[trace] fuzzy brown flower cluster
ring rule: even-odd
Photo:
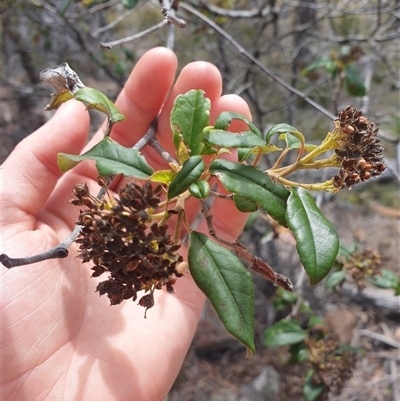
[[[356,250],[342,261],[343,265],[343,269],[351,276],[354,282],[359,290],[363,290],[366,286],[366,280],[373,277],[381,274],[381,270],[382,266],[380,255],[376,252],[369,248],[362,250]]]
[[[373,123],[368,121],[366,117],[362,116],[362,112],[351,106],[347,106],[339,115],[335,123],[336,127],[340,129],[340,137],[336,151],[336,158],[340,162],[341,166],[339,173],[333,177],[333,184],[339,190],[343,188],[350,189],[353,185],[367,180],[372,177],[380,176],[385,169],[385,165],[382,152],[384,148],[380,145],[380,141],[377,137],[378,130]]]
[[[87,209],[81,210],[77,224],[83,226],[81,234],[76,241],[79,245],[79,256],[84,263],[91,261],[94,263],[92,277],[97,277],[108,272],[108,279],[99,283],[96,290],[102,295],[106,294],[110,300],[111,305],[119,304],[124,300],[131,298],[135,301],[140,290],[148,293],[139,300],[139,304],[147,309],[154,305],[153,293],[155,289],[161,289],[164,285],[169,292],[173,292],[173,285],[178,277],[182,275],[176,269],[183,259],[177,252],[181,245],[173,243],[165,225],[160,226],[156,223],[149,225],[149,212],[157,208],[160,202],[161,186],[154,188],[149,182],[142,186],[135,183],[128,183],[126,187],[120,189],[119,199],[111,198],[101,201],[90,195],[87,185],[75,185],[74,192],[76,199],[69,202],[78,206],[85,205]]]
[[[352,371],[355,366],[357,359],[357,355],[349,348],[342,348],[337,338],[333,336],[328,336],[316,341],[311,339],[307,343],[309,351],[309,362],[314,372],[313,378],[313,382],[318,385],[322,383],[328,388],[328,391],[334,394],[339,394],[345,383],[352,375]]]

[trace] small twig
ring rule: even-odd
[[[217,236],[212,221],[212,216],[206,203],[207,202],[202,201],[202,212],[205,217],[209,233],[212,237],[220,243],[234,249],[237,256],[243,257],[251,263],[251,269],[276,285],[288,291],[294,292],[293,284],[287,277],[276,272],[264,261],[260,258],[255,256],[249,251],[245,245],[238,241],[227,241]]]
[[[156,135],[158,124],[158,115],[151,123],[146,133],[132,148],[140,151],[143,147],[156,137]]]
[[[399,349],[400,349],[400,342],[381,334],[365,329],[362,329],[358,331],[359,335],[363,336],[368,337],[386,344],[394,348]]]
[[[93,6],[87,11],[91,14],[92,14],[99,11],[104,9],[110,7],[120,4],[120,0],[110,0],[110,1]]]
[[[372,352],[368,352],[368,358],[371,359],[373,358],[378,359],[392,359],[395,361],[396,361],[400,362],[400,354],[396,351],[398,350],[394,350],[390,349],[392,350],[382,351]]]
[[[113,28],[119,23],[128,17],[134,12],[136,12],[136,9],[130,9],[132,10],[128,10],[124,13],[120,15],[114,20],[108,24],[99,28],[95,30],[92,34],[93,37],[96,37],[101,33]]]
[[[163,7],[161,11],[165,19],[169,21],[170,23],[168,27],[167,42],[167,48],[173,50],[175,41],[175,27],[184,28],[186,27],[186,22],[183,20],[176,17],[176,11],[179,6],[179,1],[162,0]]]
[[[120,45],[134,40],[139,39],[156,31],[169,24],[169,21],[164,19],[160,22],[152,27],[148,29],[131,36],[109,42],[100,42],[100,47],[105,48],[111,49],[112,47]]]
[[[278,168],[287,154],[288,154],[291,149],[289,148],[285,148],[281,153],[277,159],[275,163],[271,168],[270,170],[274,170]]]
[[[164,7],[163,7],[161,11],[164,16],[164,18],[170,22],[174,25],[180,28],[185,28],[187,24],[184,20],[177,17],[176,17],[174,9],[168,9]]]
[[[60,16],[57,11],[57,7],[51,4],[50,0],[48,5],[47,2],[44,2],[43,7],[51,13],[54,14],[54,18],[57,20],[57,24],[61,23],[60,24],[72,30],[72,32],[76,34],[76,38],[79,45],[80,44],[83,49],[89,53],[92,59],[99,67],[105,71],[107,75],[117,82],[120,87],[123,87],[123,83],[120,78],[115,75],[99,58],[95,51],[92,48],[91,44],[89,43],[87,35],[85,34],[78,28],[79,24],[76,24],[68,18]]]
[[[157,130],[158,124],[158,117],[156,117],[151,123],[148,130],[144,136],[133,146],[133,149],[140,150],[147,144],[151,146],[159,153],[161,157],[169,163],[172,163],[178,165],[179,163],[166,151],[162,147],[158,141],[156,137]]]
[[[149,145],[153,147],[160,155],[161,157],[169,163],[172,163],[176,165],[180,165],[179,164],[168,152],[164,150],[156,138],[154,138],[150,140]]]
[[[209,195],[215,197],[219,198],[232,200],[233,198],[233,194],[224,194],[211,190],[210,191]]]
[[[208,10],[217,15],[226,17],[231,18],[264,18],[271,14],[274,12],[273,7],[269,6],[262,8],[253,8],[249,10],[243,10],[225,9],[208,3],[207,1],[202,2],[202,6],[206,7]]]
[[[11,258],[4,254],[0,254],[0,262],[7,268],[11,268],[19,266],[26,265],[50,259],[65,258],[67,257],[69,252],[67,248],[71,245],[80,234],[81,230],[84,226],[77,225],[69,236],[65,240],[55,247],[51,249],[40,254],[31,256],[24,258]]]
[[[274,81],[289,91],[305,101],[326,116],[332,120],[333,120],[337,117],[335,116],[319,104],[304,94],[304,93],[285,82],[284,80],[278,77],[270,70],[259,60],[251,54],[241,45],[227,32],[213,21],[197,10],[186,3],[182,3],[181,6],[182,8],[196,16],[208,24],[212,28],[216,31],[231,43],[239,52],[245,56],[260,69]]]

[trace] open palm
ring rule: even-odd
[[[1,266],[2,293],[1,298],[1,329],[2,341],[1,390],[3,400],[163,400],[175,379],[194,334],[205,298],[187,273],[174,287],[175,296],[163,291],[155,291],[156,304],[144,319],[144,309],[129,300],[110,308],[108,298],[94,294],[97,282],[90,277],[90,269],[77,258],[76,248],[71,245],[69,257],[10,269]],[[69,235],[77,219],[78,209],[68,204],[74,184],[87,182],[96,194],[96,171],[91,163],[86,162],[61,177],[56,161],[57,152],[80,153],[85,147],[89,125],[88,116],[81,103],[69,100],[47,124],[21,142],[2,166],[2,251],[13,257],[21,257],[40,253],[58,244]],[[169,118],[175,96],[191,89],[203,89],[212,102],[211,120],[224,110],[236,111],[249,117],[248,107],[242,99],[233,95],[221,96],[222,82],[218,70],[210,64],[196,61],[185,67],[173,86],[177,63],[175,55],[167,49],[157,48],[146,53],[137,64],[117,102],[118,109],[127,116],[127,120],[114,126],[112,137],[125,146],[132,146],[147,130],[152,120],[162,110],[159,121],[158,138],[164,148],[173,155]],[[236,211],[232,202],[217,198],[213,206],[214,224],[220,236],[233,240],[242,230],[245,217]],[[146,147],[142,152],[154,169],[165,168],[166,164],[153,149]],[[194,200],[190,204],[189,219],[195,216],[200,206]],[[102,134],[101,129],[92,141],[98,142]],[[200,229],[206,230],[203,222]]]

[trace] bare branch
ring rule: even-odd
[[[264,17],[272,13],[272,9],[270,5],[262,9],[257,8],[253,8],[249,10],[235,10],[222,8],[211,4],[205,1],[201,1],[201,5],[216,15],[221,16],[232,18],[245,18]]]
[[[164,18],[170,22],[174,25],[180,28],[185,28],[187,24],[186,23],[185,21],[181,19],[176,17],[175,12],[175,10],[173,9],[168,10],[166,7],[162,8],[162,12],[164,16]]]
[[[101,42],[100,45],[102,48],[106,48],[110,49],[115,46],[116,46],[135,40],[139,39],[156,31],[167,25],[168,25],[169,21],[164,19],[159,23],[148,29],[128,37],[122,38],[114,41],[108,42]]]
[[[144,136],[133,146],[133,149],[140,150],[147,144],[151,146],[159,153],[161,157],[169,163],[172,163],[178,165],[178,162],[166,151],[162,147],[156,138],[156,134],[158,125],[158,116],[152,122],[148,130]]]
[[[90,14],[91,13],[92,14],[101,10],[120,4],[120,0],[110,0],[110,1],[99,4],[92,7],[88,10]]]
[[[210,190],[210,196],[213,196],[217,198],[228,199],[232,200],[233,198],[233,194],[224,194],[216,192],[217,191]]]
[[[68,255],[68,248],[75,240],[80,234],[81,230],[84,226],[77,225],[72,232],[65,240],[55,247],[43,253],[36,255],[31,256],[24,258],[11,258],[4,254],[0,254],[0,262],[7,268],[11,268],[19,266],[31,264],[42,261],[50,259],[66,258]]]
[[[182,3],[181,7],[204,21],[205,22],[216,31],[224,37],[235,47],[239,50],[239,53],[244,55],[267,75],[274,81],[283,87],[296,95],[300,98],[304,100],[312,106],[333,121],[336,117],[331,113],[319,104],[304,94],[304,93],[293,87],[277,76],[257,59],[253,56],[241,45],[227,32],[218,25],[216,24],[210,19],[186,3]]]
[[[99,34],[104,32],[113,28],[119,23],[128,17],[136,11],[136,9],[130,9],[132,10],[128,10],[122,14],[118,16],[118,17],[108,24],[95,30],[92,34],[93,37],[97,37]]]
[[[100,61],[98,57],[92,49],[90,44],[88,42],[86,35],[79,29],[79,25],[72,22],[67,18],[63,16],[60,16],[57,12],[57,8],[51,5],[51,1],[49,4],[44,3],[44,8],[51,13],[56,20],[63,25],[69,28],[76,35],[77,41],[82,48],[89,53],[92,58],[99,67],[107,73],[107,75],[117,82],[120,87],[123,87],[123,82],[113,73]]]

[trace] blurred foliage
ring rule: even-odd
[[[217,0],[204,2],[193,0],[188,3],[218,24],[275,74],[309,95],[326,108],[334,112],[336,107],[333,100],[341,105],[352,104],[359,108],[362,100],[354,100],[353,96],[363,96],[365,91],[363,71],[370,55],[376,56],[374,76],[379,76],[379,84],[372,80],[370,103],[371,117],[394,112],[396,93],[389,88],[396,82],[397,37],[394,33],[398,24],[391,16],[393,7],[371,0],[366,5],[358,3],[337,2],[333,5],[312,1],[301,7],[276,1]],[[67,61],[85,78],[86,74],[95,78],[113,82],[121,87],[138,56],[149,48],[166,43],[167,28],[140,39],[109,50],[100,49],[99,43],[129,36],[148,28],[161,21],[160,3],[156,1],[142,2],[135,0],[81,0],[47,0],[23,1],[4,1],[3,53],[7,56],[4,61],[8,79],[18,80],[21,66],[26,70],[28,62],[22,60],[22,52],[37,72],[49,66]],[[312,136],[330,128],[330,121],[321,116],[303,100],[277,86],[248,60],[238,54],[237,50],[199,18],[180,8],[177,15],[188,23],[186,29],[175,29],[175,47],[182,66],[193,60],[207,60],[217,65],[223,75],[225,91],[240,94],[248,101],[256,124],[267,129],[270,121],[285,121]],[[332,79],[342,74],[348,93],[341,92],[339,98],[335,100],[335,83],[330,81],[317,69],[309,69],[315,63],[325,67]],[[372,33],[377,35],[376,42],[366,40]],[[384,47],[374,45],[387,36]],[[381,4],[379,22],[377,16]],[[309,74],[303,75],[306,68]]]

